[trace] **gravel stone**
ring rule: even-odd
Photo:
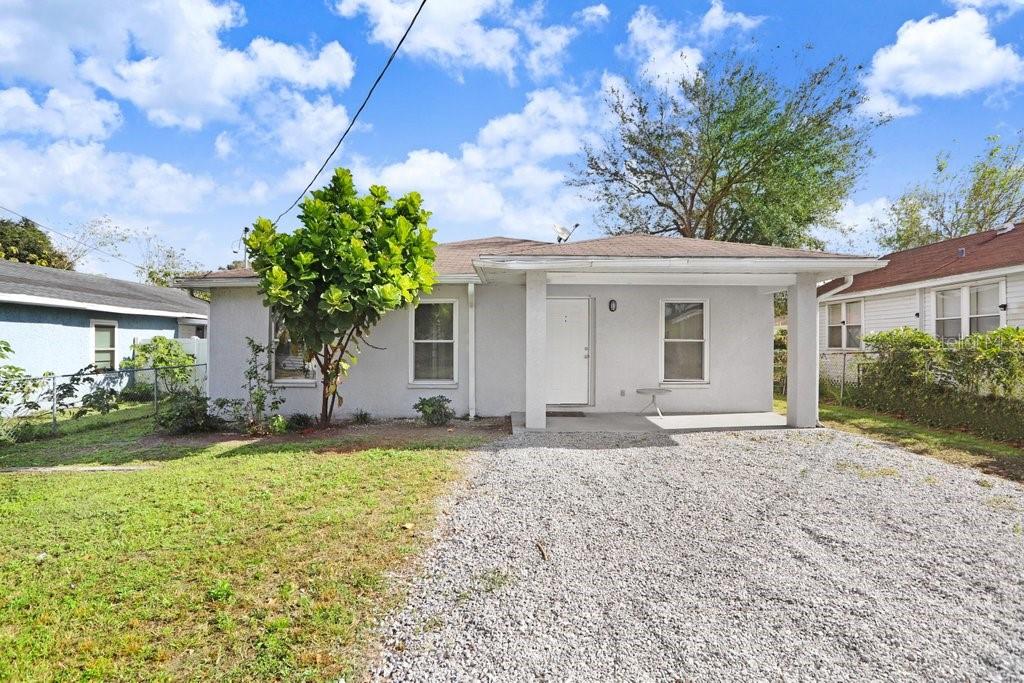
[[[408,602],[383,628],[384,648],[371,675],[376,679],[422,681],[451,680],[959,680],[1024,679],[1024,487],[842,432],[822,429],[679,434],[528,434],[507,438],[471,455],[467,479],[445,504],[435,541],[408,578]]]

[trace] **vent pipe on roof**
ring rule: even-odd
[[[957,251],[958,257],[962,258],[965,257],[967,252],[965,247],[959,247]]]
[[[1008,222],[996,228],[996,234],[998,235],[1005,234],[1011,231],[1017,226],[1012,222]]]

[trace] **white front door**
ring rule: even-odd
[[[588,404],[590,391],[590,300],[582,298],[547,298],[547,311],[546,378],[547,382],[546,403],[551,404]]]

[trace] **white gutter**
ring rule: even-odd
[[[920,280],[884,287],[867,290],[858,291],[850,295],[858,298],[870,296],[877,296],[920,289],[924,289],[988,279],[1009,275],[1024,273],[1024,264],[995,269],[972,271],[960,274],[925,280]]]
[[[828,299],[834,295],[839,293],[849,288],[853,283],[854,278],[852,275],[844,276],[844,282],[838,287],[818,297],[818,301],[823,301]]]
[[[159,309],[148,309],[84,302],[58,298],[18,294],[0,293],[0,302],[18,304],[91,311],[162,317],[208,319],[208,315],[196,312]]]

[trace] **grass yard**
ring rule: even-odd
[[[898,445],[913,452],[933,457],[954,464],[974,468],[987,473],[1024,483],[1024,451],[1008,444],[960,432],[930,428],[880,413],[860,409],[821,403],[820,408],[820,421],[829,427],[860,434]],[[785,413],[786,400],[775,399],[775,411]]]
[[[0,467],[139,463],[145,468],[127,471],[0,474],[0,680],[106,679],[325,680],[358,673],[368,633],[377,616],[399,599],[385,577],[420,546],[433,522],[434,500],[460,472],[460,450],[495,438],[498,428],[431,430],[409,427],[406,435],[386,435],[393,448],[382,448],[372,426],[339,431],[310,440],[279,438],[258,441],[162,440],[151,437],[151,418],[138,417],[107,428],[89,430],[0,450]]]

